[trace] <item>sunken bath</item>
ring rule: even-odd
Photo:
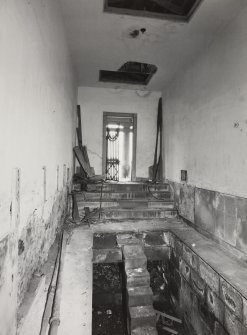
[[[177,284],[177,288],[172,281],[171,260],[170,232],[149,232],[137,233],[129,232],[119,234],[107,233],[95,234],[93,246],[93,331],[92,335],[119,334],[117,335],[138,334],[157,334],[161,335],[172,334],[190,334],[184,330],[182,322],[179,318],[179,310],[178,306],[177,293],[181,284],[181,279]]]

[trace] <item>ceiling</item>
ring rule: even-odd
[[[231,21],[240,11],[246,0],[203,0],[196,12],[188,23],[182,22],[175,22],[163,19],[148,18],[109,13],[104,12],[104,0],[61,0],[69,43],[78,78],[78,86],[124,88],[132,89],[163,90],[166,86],[178,73],[195,60],[199,53],[205,51],[217,32],[221,31],[227,23]],[[99,70],[106,70],[115,71],[128,61],[148,63],[156,65],[158,69],[147,86],[99,82]],[[140,33],[132,33],[137,30]]]

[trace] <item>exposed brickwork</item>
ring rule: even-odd
[[[247,330],[239,320],[236,315],[233,314],[231,310],[229,310],[226,306],[225,310],[224,325],[224,326],[226,330],[229,334],[239,335],[243,335],[247,334]]]
[[[208,310],[210,311],[221,324],[223,324],[224,318],[224,311],[225,307],[224,304],[216,294],[208,287],[207,286],[206,301]]]
[[[183,245],[183,257],[188,264],[195,270],[198,270],[199,264],[198,256],[197,256],[195,252],[194,252],[189,248],[185,245]]]
[[[220,296],[223,301],[228,308],[241,320],[243,319],[243,303],[241,295],[229,284],[223,279],[221,277],[220,282]]]
[[[190,282],[190,279],[191,269],[187,263],[181,258],[180,257],[179,266],[179,270],[180,272],[187,281]]]
[[[201,277],[212,290],[217,294],[219,294],[219,276],[210,266],[206,264],[203,260],[199,259],[199,273]]]
[[[173,300],[178,303],[180,312],[189,329],[191,334],[202,335],[243,335],[247,334],[247,329],[246,325],[247,319],[247,301],[233,286],[228,283],[213,269],[205,262],[189,247],[174,235],[170,237],[171,245],[171,252],[169,262],[170,281],[169,286]]]
[[[196,271],[192,270],[191,271],[191,285],[193,289],[199,296],[203,302],[205,301],[206,291],[206,284],[204,280],[200,277]]]

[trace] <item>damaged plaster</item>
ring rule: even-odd
[[[4,239],[0,241],[0,290],[3,285],[5,280],[5,273],[6,269],[5,264],[7,255],[8,247],[8,237],[5,237]]]

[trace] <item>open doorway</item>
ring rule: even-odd
[[[124,113],[104,112],[103,115],[103,167],[102,167],[106,180],[125,182],[135,181],[136,177],[136,143],[137,121],[137,114]]]

